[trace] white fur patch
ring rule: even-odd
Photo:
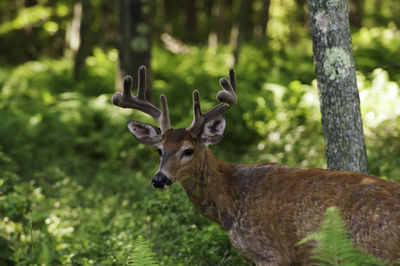
[[[193,157],[192,155],[190,156],[186,156],[183,154],[186,149],[192,149],[192,147],[191,146],[187,146],[185,145],[181,147],[178,154],[179,154],[182,163],[186,163],[190,161]]]

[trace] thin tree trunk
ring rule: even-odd
[[[327,161],[328,168],[332,169],[358,171],[368,173],[367,159],[360,109],[360,103],[356,80],[355,68],[349,26],[349,8],[347,0],[322,1],[318,0],[307,0],[310,14],[310,26],[312,35],[314,59],[320,99],[320,103]]]
[[[219,0],[214,1],[212,9],[212,16],[213,26],[212,30],[210,34],[216,34],[217,43],[222,44],[228,44],[230,40],[230,36],[232,24],[232,19],[230,18],[232,10],[233,1]]]
[[[113,23],[113,18],[116,14],[116,8],[117,4],[116,1],[102,0],[101,0],[100,7],[102,19],[101,25],[100,30],[101,28],[101,33],[99,41],[99,45],[102,50],[106,51],[107,49],[107,45],[112,42],[115,38],[114,33],[115,35],[115,26]]]
[[[295,0],[296,4],[296,12],[295,17],[296,15],[296,19],[300,24],[304,25],[307,25],[308,22],[307,17],[305,5],[306,5],[306,0]]]
[[[252,29],[251,28],[251,20],[250,22],[251,13],[252,9],[250,0],[241,0],[240,3],[240,8],[238,16],[237,28],[238,32],[237,33],[237,37],[233,45],[234,49],[233,53],[234,59],[234,64],[237,64],[239,60],[239,57],[242,44],[245,40],[249,40]]]
[[[350,3],[350,25],[357,28],[361,28],[362,27],[363,11],[364,4],[364,0],[352,0]]]
[[[82,0],[76,4],[82,5],[81,6],[79,33],[79,45],[77,50],[75,56],[74,60],[73,75],[76,80],[80,71],[85,65],[85,61],[90,52],[90,21],[91,5],[89,0]]]
[[[263,0],[263,7],[264,15],[263,17],[261,27],[262,25],[262,33],[264,37],[267,33],[269,17],[269,12],[270,8],[271,0]]]
[[[266,36],[267,26],[269,18],[270,0],[261,0],[262,6],[261,10],[254,12],[255,16],[254,27],[253,32],[254,38],[258,39],[263,38]]]
[[[197,29],[198,23],[197,14],[198,12],[195,0],[189,0],[191,1],[186,1],[184,2],[185,12],[185,39],[189,42],[194,42],[198,41],[198,37],[197,36],[198,34]]]
[[[81,2],[78,1],[74,3],[73,8],[73,14],[71,22],[68,26],[66,32],[66,46],[68,51],[71,50],[74,55],[75,55],[79,48],[80,44],[80,29],[82,18],[82,6]]]
[[[118,36],[119,64],[119,68],[117,72],[117,80],[116,85],[120,89],[123,76],[132,75],[135,84],[137,81],[137,72],[140,65],[145,65],[147,69],[146,82],[147,80],[147,98],[151,99],[152,78],[151,71],[151,0],[119,0],[119,15]]]

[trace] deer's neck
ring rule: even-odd
[[[185,180],[181,183],[189,198],[201,214],[208,218],[221,224],[225,227],[229,227],[229,216],[235,215],[230,211],[234,209],[233,203],[236,202],[236,188],[234,178],[231,172],[233,164],[223,162],[217,159],[215,155],[206,147],[201,161],[191,177]]]

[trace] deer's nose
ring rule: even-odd
[[[167,186],[171,185],[171,182],[172,183],[170,179],[162,173],[161,172],[157,172],[155,176],[152,180],[152,183],[153,187],[158,188],[163,188]]]

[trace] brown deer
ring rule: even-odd
[[[133,108],[148,114],[159,122],[160,128],[133,120],[126,124],[135,138],[146,145],[156,146],[160,156],[160,164],[157,172],[152,180],[152,185],[157,188],[165,188],[176,182],[180,183],[199,212],[208,218],[222,225],[227,232],[232,243],[245,257],[258,265],[306,265],[312,261],[311,256],[316,243],[310,242],[300,245],[295,244],[309,234],[319,230],[326,209],[331,206],[337,206],[355,245],[372,254],[392,262],[400,255],[400,184],[395,182],[356,172],[291,167],[274,163],[246,165],[223,162],[217,159],[207,146],[218,143],[222,138],[225,127],[225,120],[220,115],[237,103],[235,74],[232,68],[229,73],[229,81],[223,77],[219,82],[223,89],[217,94],[217,98],[221,103],[205,114],[201,112],[198,90],[193,92],[193,102],[194,116],[192,124],[187,129],[172,129],[170,122],[166,98],[161,94],[161,111],[145,99],[145,67],[140,67],[139,72],[138,96],[131,96],[132,79],[128,77],[124,78],[123,94],[116,93],[112,100],[115,105],[125,108]]]

